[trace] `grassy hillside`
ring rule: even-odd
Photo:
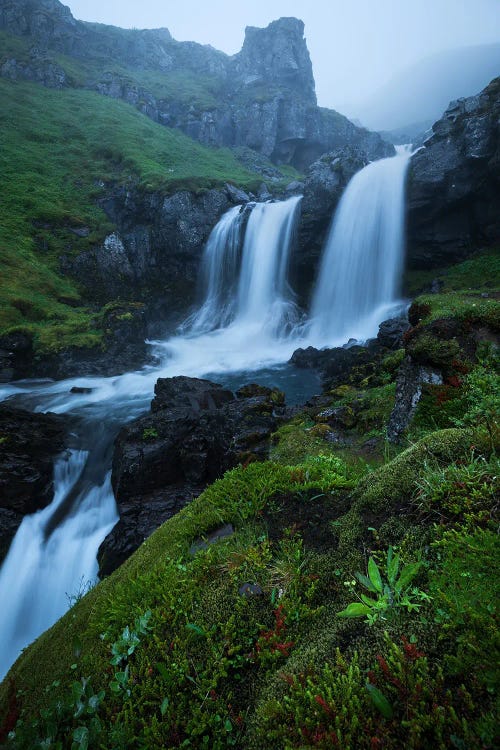
[[[2,206],[0,221],[0,262],[5,270],[0,279],[0,334],[21,328],[34,334],[36,347],[41,351],[71,344],[91,344],[99,341],[100,335],[73,282],[59,274],[59,258],[62,254],[77,253],[102,240],[112,227],[96,203],[108,183],[132,182],[147,190],[163,190],[166,194],[182,188],[197,190],[220,185],[227,181],[249,188],[258,184],[258,178],[241,167],[229,150],[205,148],[179,132],[157,125],[126,104],[83,90],[56,91],[29,84],[0,80],[0,125],[2,133],[0,201]],[[78,231],[85,227],[90,230],[86,237],[78,237]]]
[[[499,583],[496,572],[500,555],[498,528],[499,466],[499,369],[493,341],[500,327],[489,311],[456,313],[441,300],[451,294],[468,304],[468,279],[477,276],[486,256],[480,256],[448,272],[442,294],[416,301],[423,313],[405,341],[407,354],[425,336],[427,364],[438,355],[445,382],[427,386],[414,423],[401,445],[378,451],[378,468],[360,460],[362,440],[383,446],[385,425],[392,403],[397,366],[405,352],[392,353],[376,366],[353,372],[315,409],[310,405],[276,433],[270,461],[233,469],[156,532],[120,569],[90,592],[24,653],[0,688],[0,735],[12,748],[211,748],[359,750],[493,749],[498,746]],[[324,408],[344,408],[343,454],[328,438]],[[234,535],[201,545],[211,532],[230,522]],[[496,299],[499,289],[489,274],[487,299]]]

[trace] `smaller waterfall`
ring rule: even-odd
[[[94,583],[98,575],[97,550],[102,540],[118,520],[109,471],[103,482],[77,492],[72,508],[58,525],[57,519],[80,481],[87,462],[88,452],[79,450],[57,459],[54,470],[54,500],[44,509],[23,519],[0,571],[0,599],[3,603],[0,613],[0,681],[22,649],[64,614],[68,607],[68,597],[76,594],[84,583]]]
[[[403,262],[404,240],[404,184],[410,153],[405,147],[394,157],[383,159],[369,164],[351,179],[338,205],[326,244],[312,304],[310,334],[312,339],[323,344],[346,341],[351,337],[362,340],[376,333],[378,323],[386,317],[397,298]]]
[[[220,220],[211,232],[205,248],[200,275],[200,285],[203,291],[204,300],[201,306],[183,325],[183,329],[187,329],[194,333],[200,333],[227,326],[234,316],[238,281],[238,276],[241,257],[242,235],[242,227],[244,212],[242,206],[236,206],[229,210]]]
[[[197,335],[231,326],[260,329],[271,335],[278,336],[292,325],[297,316],[292,291],[287,282],[288,263],[298,216],[298,207],[302,197],[293,197],[286,201],[250,204],[250,215],[240,206],[234,207],[223,216],[211,233],[206,245],[200,274],[203,291],[203,301],[199,309],[185,321],[181,330]]]
[[[298,208],[302,195],[282,202],[257,204],[252,211],[246,229],[238,293],[238,301],[236,323],[253,326],[261,326],[272,335],[278,336],[287,331],[297,318],[297,309],[293,300],[293,293],[287,282],[289,259],[298,217]]]

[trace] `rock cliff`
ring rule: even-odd
[[[408,196],[409,205],[408,230],[408,252],[410,264],[415,266],[444,265],[451,260],[462,258],[478,246],[490,244],[500,239],[500,78],[496,78],[479,95],[452,102],[441,119],[434,124],[432,135],[412,158],[409,173]]]
[[[252,148],[277,163],[289,163],[302,170],[325,152],[342,145],[355,145],[364,148],[374,159],[392,153],[392,147],[375,134],[356,126],[340,114],[317,107],[311,61],[304,36],[304,22],[294,18],[281,18],[264,29],[247,27],[242,51],[231,57],[208,46],[174,40],[167,29],[149,30],[128,30],[74,20],[69,9],[56,0],[5,0],[0,9],[0,29],[24,39],[32,47],[24,60],[11,53],[0,57],[0,74],[9,78],[34,80],[49,86],[77,85],[95,90],[104,95],[125,100],[159,123],[177,128],[206,145]],[[59,63],[49,58],[51,54],[64,55],[68,59]],[[75,59],[82,68],[75,74]]]

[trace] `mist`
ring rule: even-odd
[[[500,42],[500,10],[498,0],[421,0],[417,3],[406,0],[313,0],[307,4],[302,0],[255,0],[251,3],[217,0],[205,4],[190,0],[179,3],[168,0],[144,0],[139,4],[130,0],[70,0],[68,4],[76,18],[127,27],[148,28],[167,27],[178,41],[191,40],[211,45],[232,55],[241,49],[246,25],[263,26],[281,16],[297,16],[305,22],[305,33],[313,64],[318,101],[321,106],[331,107],[353,118],[363,118],[374,94],[409,67],[442,51]],[[381,122],[376,126],[387,127],[389,123]]]

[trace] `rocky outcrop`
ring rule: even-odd
[[[396,383],[396,392],[394,408],[391,413],[387,427],[387,437],[390,442],[397,443],[412,420],[423,393],[423,388],[426,384],[439,385],[443,383],[443,379],[441,373],[435,369],[417,364],[407,357],[399,368]]]
[[[500,78],[497,78],[477,96],[452,102],[442,118],[433,125],[433,134],[411,159],[408,188],[408,257],[412,266],[439,266],[465,257],[471,250],[500,240],[500,93]]]
[[[328,391],[347,383],[353,383],[372,374],[375,369],[375,362],[378,358],[378,346],[376,342],[372,342],[367,346],[354,343],[348,346],[319,350],[311,346],[306,349],[297,349],[293,354],[289,363],[300,368],[312,368],[319,372],[321,379],[323,391]]]
[[[107,214],[116,227],[116,231],[109,235],[102,244],[75,257],[67,256],[62,259],[62,269],[88,290],[88,297],[104,305],[109,299],[135,300],[144,302],[147,307],[147,320],[163,320],[166,326],[179,322],[195,299],[198,274],[202,252],[210,231],[224,212],[249,196],[229,186],[222,190],[210,190],[199,194],[183,191],[167,196],[160,193],[146,193],[134,188],[111,188],[102,204]]]
[[[100,547],[99,556],[101,573],[108,574],[128,557],[157,526],[177,512],[206,486],[238,463],[268,458],[270,434],[276,429],[276,409],[284,404],[283,394],[261,386],[251,385],[242,388],[234,394],[216,383],[187,377],[175,377],[157,380],[150,413],[123,428],[117,438],[113,462],[112,483],[120,513],[120,521]]]
[[[335,209],[345,188],[353,175],[365,166],[369,160],[368,155],[359,148],[348,146],[326,153],[309,167],[303,187],[304,196],[301,206],[301,216],[299,228],[299,239],[296,251],[292,257],[293,287],[298,291],[301,301],[305,306],[314,280],[317,276],[319,262],[326,236],[334,214]]]
[[[33,47],[30,51],[29,59],[24,61],[9,57],[2,62],[0,66],[0,76],[14,81],[25,80],[37,83],[50,88],[61,89],[67,86],[67,77],[63,68],[55,62],[37,47]]]
[[[13,537],[24,516],[48,505],[53,500],[53,480],[54,458],[63,449],[65,428],[63,419],[53,414],[36,414],[1,403],[0,408],[0,563],[5,555]]]
[[[111,376],[121,374],[131,369],[138,369],[151,360],[151,352],[145,341],[148,336],[148,318],[145,304],[136,302],[112,303],[104,307],[96,317],[99,317],[99,326],[103,332],[101,341],[94,346],[68,347],[42,355],[34,350],[32,336],[21,332],[11,333],[0,337],[0,383],[31,377],[44,377],[58,379],[77,376]]]
[[[99,62],[100,74],[83,74],[83,85],[104,95],[125,100],[159,123],[180,129],[188,135],[208,145],[250,148],[278,163],[290,163],[300,169],[305,168],[322,154],[339,146],[354,145],[361,147],[373,158],[378,158],[391,148],[379,136],[356,126],[339,113],[317,107],[311,61],[304,36],[304,22],[294,18],[281,18],[263,29],[247,27],[242,51],[231,57],[208,46],[174,40],[167,29],[149,30],[128,30],[76,21],[69,10],[56,0],[5,0],[0,9],[0,29],[28,39],[36,48],[85,60],[90,58]],[[3,61],[2,73],[12,78],[25,78],[58,87],[73,79],[70,74],[34,70],[15,57]],[[168,73],[174,82],[171,92],[166,81],[165,94],[160,96],[141,82],[143,69]],[[106,68],[110,59],[128,69],[126,74],[119,74]],[[186,80],[194,85],[193,97],[183,94]],[[180,76],[180,86],[175,83],[175,76]],[[41,69],[49,63],[40,61]]]

